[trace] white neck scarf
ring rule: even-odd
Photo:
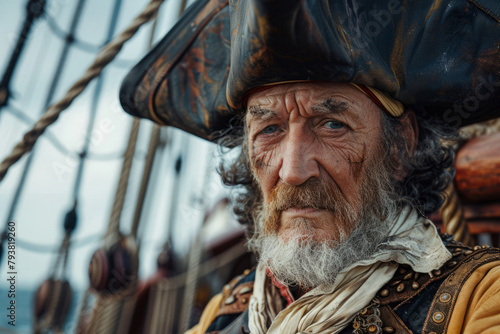
[[[425,224],[426,219],[419,216],[415,210],[405,207],[390,228],[388,240],[381,244],[378,251],[367,259],[354,263],[340,272],[332,283],[319,286],[310,291],[284,309],[280,311],[281,307],[275,303],[278,291],[267,278],[264,264],[258,264],[254,286],[254,291],[249,304],[249,327],[251,334],[309,333],[328,334],[338,333],[350,323],[359,310],[368,305],[375,295],[393,276],[399,264],[410,265],[415,272],[426,273],[439,268],[451,258],[451,254],[443,244],[433,224]]]

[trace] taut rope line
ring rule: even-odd
[[[88,327],[84,332],[90,334],[125,333],[129,331],[130,323],[133,317],[137,291],[138,273],[138,251],[135,240],[138,222],[134,226],[130,237],[124,237],[120,231],[120,220],[127,191],[140,125],[140,119],[134,117],[124,158],[118,185],[107,231],[104,237],[104,248],[108,257],[116,258],[121,256],[123,263],[119,265],[120,261],[103,266],[108,260],[102,262],[96,261],[93,268],[108,270],[110,276],[120,279],[130,280],[129,284],[125,284],[122,291],[113,289],[112,280],[107,281],[107,288],[103,290],[96,290],[96,296],[97,300],[89,319],[87,323]],[[151,49],[157,21],[156,15],[152,29],[148,49]],[[80,312],[79,325],[84,326],[84,313]],[[89,299],[83,299],[82,304],[82,312],[86,307]],[[155,158],[151,154],[151,144],[147,160]],[[122,247],[122,251],[113,250],[114,246]],[[85,297],[89,296],[92,288],[90,286]],[[146,168],[153,163],[146,162]],[[144,200],[140,196],[137,201]],[[126,262],[130,262],[127,266]]]
[[[138,136],[140,124],[139,118],[134,118],[127,147],[124,158],[121,172],[110,219],[105,238],[107,244],[111,245],[120,238],[120,219],[123,208],[128,186],[130,174],[132,167],[134,154]]]
[[[463,205],[459,198],[455,184],[452,182],[445,191],[446,198],[440,210],[443,226],[446,233],[453,235],[455,240],[470,246],[474,244],[474,240],[469,232],[464,213]],[[497,118],[484,122],[467,126],[460,130],[460,136],[462,140],[470,140],[479,137],[496,133],[500,131],[500,118]]]
[[[465,219],[463,206],[458,196],[454,183],[452,181],[446,190],[445,189],[446,198],[440,210],[444,231],[449,234],[453,235],[455,240],[464,243],[465,245],[472,246],[474,245],[474,241],[470,233]]]
[[[145,165],[143,170],[143,174],[136,204],[132,226],[130,234],[135,239],[137,239],[138,230],[147,190],[149,183],[151,175],[152,169],[156,154],[159,145],[160,133],[160,128],[156,123],[153,127],[150,137],[150,140],[147,155],[145,161]]]
[[[27,131],[22,140],[13,149],[9,156],[4,159],[0,165],[0,181],[2,181],[10,167],[14,164],[25,154],[31,150],[38,139],[43,133],[45,129],[57,120],[61,112],[68,108],[76,97],[81,94],[90,82],[93,79],[99,75],[105,66],[106,66],[112,61],[122,48],[125,42],[132,38],[139,28],[150,20],[155,17],[163,0],[151,0],[142,13],[136,17],[132,23],[128,28],[106,45],[96,57],[93,63],[79,80],[69,89],[61,100],[54,104],[48,107],[44,114],[31,130]]]

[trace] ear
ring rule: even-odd
[[[419,129],[417,120],[415,114],[413,110],[406,110],[400,117],[400,132],[405,142],[405,150],[404,154],[408,157],[411,157],[414,153],[418,144]],[[396,179],[402,181],[406,176],[408,171],[403,167],[401,166],[399,170],[395,176]]]
[[[406,152],[404,152],[410,156],[415,152],[418,143],[419,129],[417,120],[414,111],[409,109],[400,117],[401,127],[401,134],[405,140],[406,144]]]

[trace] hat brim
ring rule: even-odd
[[[209,140],[215,140],[214,133],[228,128],[231,118],[242,113],[245,94],[255,88],[273,83],[301,80],[343,82],[351,82],[375,88],[385,92],[405,105],[421,105],[439,115],[452,126],[458,127],[500,116],[500,2],[453,0],[434,2],[408,1],[403,4],[397,0],[387,1],[232,0],[198,0],[166,36],[130,73],[122,85],[121,102],[126,111],[136,116],[149,118],[161,124],[168,124]]]

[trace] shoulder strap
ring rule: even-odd
[[[452,253],[453,257],[442,267],[429,273],[418,273],[413,271],[411,267],[402,264],[392,279],[376,294],[380,301],[380,305],[396,305],[395,310],[401,305],[406,303],[412,298],[422,293],[425,288],[434,282],[442,280],[452,275],[465,264],[471,262],[475,262],[480,255],[485,252],[496,253],[500,251],[492,248],[486,248],[489,246],[476,246],[472,248],[456,242],[452,242],[445,247]]]
[[[234,324],[244,321],[248,322],[248,316],[243,316],[243,315],[248,307],[249,300],[253,292],[253,288],[255,276],[255,269],[251,270],[247,270],[241,275],[236,277],[232,281],[225,285],[222,292],[222,296],[218,311],[214,319],[205,333],[219,333],[219,331],[231,328],[235,329]],[[238,329],[240,334],[242,333],[241,324]],[[224,330],[223,333],[227,333]]]
[[[434,298],[426,318],[423,329],[425,333],[445,333],[448,327],[452,311],[456,304],[460,292],[466,281],[476,269],[487,263],[500,260],[500,250],[498,249],[476,246],[473,254],[465,259],[457,269],[445,279],[439,288]]]
[[[400,304],[404,303],[423,292],[427,286],[434,282],[441,280],[455,270],[457,265],[461,259],[473,253],[467,248],[455,246],[447,246],[448,250],[453,254],[453,258],[442,267],[429,273],[420,273],[416,272],[409,266],[405,265],[401,265],[392,279],[383,287],[377,292],[377,297],[380,301],[380,305],[390,305],[397,309]]]
[[[500,259],[500,250],[491,248],[478,246],[472,248],[453,241],[448,241],[447,247],[453,256],[443,267],[430,273],[415,273],[409,266],[400,266],[396,274],[377,294],[377,299],[380,303],[380,309],[384,330],[389,333],[393,331],[404,333],[412,333],[400,316],[406,312],[409,304],[423,309],[418,321],[420,325],[411,327],[418,328],[417,332],[421,331],[424,325],[424,333],[440,333],[444,332],[442,328],[446,323],[445,318],[449,316],[461,288],[472,272],[483,264]],[[430,328],[430,323],[439,324],[439,328]],[[434,323],[433,316],[437,320],[441,323]],[[439,309],[444,306],[449,308],[447,310]]]

